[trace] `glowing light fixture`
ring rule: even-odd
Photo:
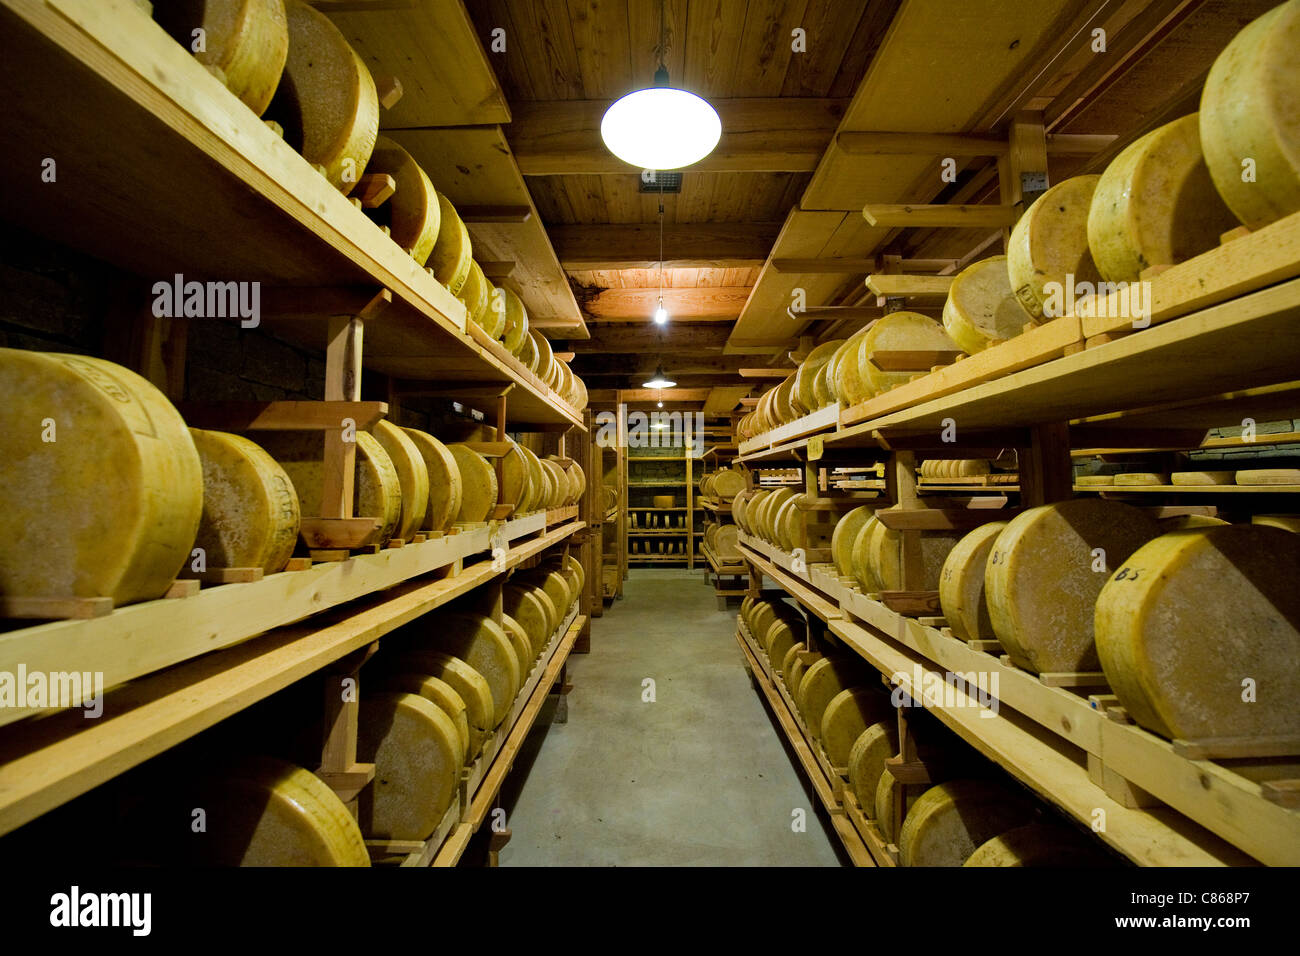
[[[649,380],[643,383],[644,388],[662,389],[675,387],[676,383],[666,377],[662,364],[657,366],[654,376]]]
[[[667,323],[669,316],[663,304],[662,296],[660,296],[657,307],[653,316],[653,321],[658,325],[663,325]]]

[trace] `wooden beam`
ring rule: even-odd
[[[1008,149],[1006,138],[991,135],[910,133],[904,132],[869,132],[849,131],[836,134],[835,143],[840,150],[851,155],[922,155],[975,157],[1004,155]]]
[[[742,378],[751,378],[784,379],[794,370],[790,368],[743,367],[737,371]]]
[[[951,276],[912,275],[889,274],[874,274],[866,278],[866,287],[878,296],[893,297],[917,297],[946,299],[953,280]]]
[[[714,320],[733,320],[740,312],[750,293],[750,286],[728,287],[668,288],[662,290],[663,303],[672,321]],[[660,296],[659,290],[652,288],[622,288],[605,290],[587,302],[585,307],[591,321],[630,320],[648,322],[656,309]]]
[[[457,212],[465,224],[480,223],[513,223],[517,224],[528,222],[532,215],[532,209],[525,205],[466,205],[458,208]]]
[[[518,263],[514,261],[480,261],[479,265],[485,276],[490,279],[504,279],[509,277],[513,273]]]
[[[1019,212],[1015,207],[1002,205],[953,205],[869,204],[863,208],[863,214],[869,224],[876,227],[927,228],[949,227],[958,228],[999,228],[1013,225]]]
[[[736,268],[759,265],[765,262],[781,227],[779,222],[743,222],[739,223],[665,223],[663,236],[664,268],[697,268],[701,267]],[[553,245],[564,268],[570,271],[651,268],[657,266],[659,251],[659,231],[656,223],[627,223],[623,224],[557,225],[547,229]]]
[[[723,132],[719,142],[711,154],[689,168],[691,172],[811,172],[820,159],[844,112],[848,99],[777,98],[710,99],[720,118]],[[601,174],[629,175],[640,172],[611,154],[600,137],[600,124],[610,100],[577,100],[517,101],[511,104],[512,119],[506,133],[519,170],[526,176]]]
[[[880,260],[875,257],[862,258],[775,258],[771,260],[772,267],[777,273],[805,275],[863,274],[877,271],[880,267]],[[898,263],[902,273],[937,273],[952,266],[958,260],[950,258],[923,258],[919,259],[903,259]]]
[[[648,323],[643,326],[607,326],[592,329],[590,340],[570,340],[569,346],[577,355],[617,353],[649,353],[660,355],[676,353],[697,354],[702,352],[721,353],[730,329],[713,325],[696,326],[660,329]]]

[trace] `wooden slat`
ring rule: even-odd
[[[916,297],[946,299],[953,280],[952,276],[910,275],[874,273],[866,278],[866,287],[878,296],[893,297]]]
[[[1018,215],[1018,210],[1009,206],[979,205],[924,205],[871,203],[863,208],[863,216],[871,226],[897,228],[929,228],[940,227],[963,228],[994,228],[1013,225]]]
[[[663,235],[664,269],[703,265],[731,268],[761,264],[765,259],[781,226],[768,222],[678,224],[665,223]],[[649,269],[658,265],[659,247],[659,229],[657,223],[599,225],[555,225],[548,231],[560,261],[566,269],[638,268]]]

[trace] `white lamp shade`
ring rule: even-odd
[[[691,165],[708,155],[720,140],[721,124],[717,112],[703,99],[687,91],[657,86],[631,93],[614,102],[605,113],[601,127],[602,140],[615,156],[640,169],[671,170]]]

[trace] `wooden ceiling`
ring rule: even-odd
[[[679,385],[676,398],[704,400],[715,385],[714,404],[740,398],[744,384],[764,388],[772,379],[740,377],[741,367],[792,367],[788,352],[803,334],[819,340],[842,336],[868,320],[869,307],[839,316],[786,314],[793,290],[804,289],[809,307],[873,305],[862,280],[884,254],[931,260],[930,271],[951,272],[972,259],[1002,252],[1001,231],[870,227],[861,213],[864,203],[1001,202],[996,158],[962,157],[956,183],[941,183],[934,154],[872,155],[851,147],[846,132],[985,133],[1005,137],[1015,116],[1041,116],[1049,133],[1112,135],[1093,151],[1049,154],[1050,181],[1101,168],[1125,144],[1157,125],[1195,110],[1201,82],[1214,58],[1240,28],[1277,0],[762,0],[668,0],[664,4],[665,60],[672,82],[710,99],[722,118],[724,135],[713,155],[683,171],[681,194],[663,196],[663,291],[672,322],[662,331],[649,322],[659,291],[659,195],[640,192],[640,175],[604,150],[599,122],[610,101],[652,82],[661,14],[658,0],[465,0],[512,116],[502,130],[592,336],[556,345],[576,351],[574,365],[595,395],[610,396],[638,387],[660,362]],[[492,48],[497,29],[504,30],[505,52]],[[1097,51],[1096,30],[1104,31],[1105,51]],[[799,29],[806,49],[792,49]]]

